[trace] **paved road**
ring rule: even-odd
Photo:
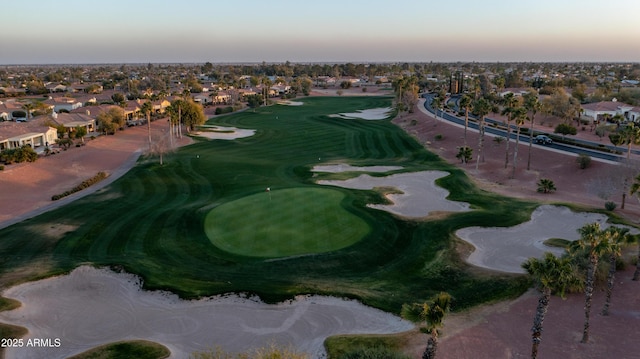
[[[612,162],[618,162],[625,159],[626,157],[609,153],[567,144],[556,142],[550,145],[538,145],[534,143],[535,146],[560,151],[578,154],[585,154],[595,159]],[[489,126],[485,126],[485,133],[491,135],[496,136],[507,137],[506,129],[504,130],[490,126],[492,124],[507,125],[503,122],[485,117],[485,123]],[[458,125],[464,126],[464,119],[438,109],[437,117],[448,121]],[[433,94],[426,94],[422,96],[425,98],[424,106],[427,111],[435,114],[435,110],[430,106]],[[590,141],[572,139],[576,142],[597,147],[602,144]],[[477,132],[479,126],[475,120],[469,121],[468,128]],[[523,143],[528,144],[530,139],[529,135],[521,135],[519,140]],[[626,148],[611,146],[605,146],[608,148],[614,149],[621,152],[626,153]],[[513,141],[516,139],[515,125],[511,125],[512,130],[510,137]],[[549,134],[539,131],[534,131],[534,134]],[[640,152],[635,150],[631,153],[640,153]]]

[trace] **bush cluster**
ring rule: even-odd
[[[0,154],[0,161],[6,164],[18,163],[25,162],[34,162],[38,159],[38,155],[32,147],[28,145],[23,146],[18,148],[8,149],[3,150]]]
[[[53,201],[58,200],[65,197],[89,187],[101,181],[107,177],[106,173],[101,171],[91,178],[84,181],[80,184],[72,189],[56,195],[53,195],[51,199]]]
[[[215,113],[215,115],[217,115],[231,113],[234,111],[233,107],[229,106],[225,107],[220,107],[216,108]]]

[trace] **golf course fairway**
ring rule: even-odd
[[[303,187],[290,189],[265,191],[224,204],[211,210],[205,219],[205,230],[208,237],[214,245],[223,250],[239,255],[261,257],[281,257],[328,252],[346,247],[362,239],[370,230],[366,222],[345,210],[340,203],[346,196],[339,191],[328,189]]]

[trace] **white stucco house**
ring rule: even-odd
[[[603,120],[604,115],[608,115],[612,117],[619,114],[629,121],[636,121],[640,120],[639,115],[640,109],[634,107],[634,106],[619,102],[615,98],[611,101],[605,101],[586,104],[582,105],[583,114],[583,118],[588,120],[595,121]]]
[[[45,104],[53,106],[53,111],[58,113],[62,110],[69,112],[74,110],[83,106],[83,103],[74,98],[66,97],[58,97],[56,98],[49,98],[49,100],[44,101]]]
[[[47,120],[45,115],[27,122],[0,122],[0,150],[18,148],[28,144],[38,152],[44,151],[45,146],[54,144],[58,138],[56,129],[50,126],[46,122]]]

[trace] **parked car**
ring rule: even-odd
[[[536,143],[545,145],[554,143],[553,142],[553,140],[547,136],[545,135],[538,135],[534,138],[534,142]]]

